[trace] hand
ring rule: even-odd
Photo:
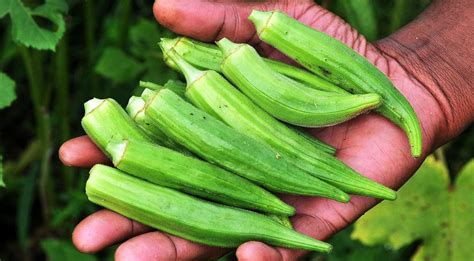
[[[337,157],[362,174],[391,188],[398,188],[413,174],[428,153],[446,139],[439,137],[443,129],[443,112],[433,88],[417,80],[416,75],[405,70],[395,57],[386,55],[377,47],[369,43],[346,23],[338,17],[310,1],[272,1],[264,3],[247,3],[240,1],[168,0],[160,0],[155,3],[154,12],[158,21],[176,33],[204,41],[212,41],[225,37],[237,42],[248,42],[255,46],[263,55],[276,59],[290,61],[277,51],[259,40],[252,25],[247,19],[251,9],[268,10],[281,10],[303,22],[340,40],[364,56],[386,74],[411,103],[420,119],[423,130],[423,157],[416,159],[412,158],[407,139],[403,131],[386,119],[374,113],[357,117],[349,122],[332,127],[312,130],[314,136],[338,148]],[[76,228],[73,234],[73,241],[77,248],[84,252],[94,252],[120,241],[124,241],[117,250],[116,255],[117,260],[143,260],[206,259],[219,257],[228,250],[204,246],[157,231],[153,231],[145,226],[108,210],[102,210],[84,219]],[[346,204],[315,197],[283,196],[284,200],[296,208],[297,213],[291,220],[296,230],[319,239],[326,239],[352,222],[378,202],[374,199],[360,196],[352,196],[351,201]],[[66,165],[84,167],[88,167],[94,164],[108,162],[106,158],[86,136],[67,141],[60,149],[60,158]],[[303,251],[277,248],[258,242],[248,242],[238,247],[237,254],[239,260],[294,260],[306,253]]]

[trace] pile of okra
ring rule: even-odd
[[[289,218],[295,214],[295,209],[278,198],[274,193],[323,197],[341,202],[348,202],[352,194],[391,200],[397,198],[394,191],[360,174],[335,157],[335,148],[307,134],[303,127],[323,127],[335,125],[372,110],[386,117],[406,132],[414,158],[421,153],[421,133],[417,117],[409,103],[385,75],[363,57],[342,43],[279,12],[253,11],[249,17],[261,39],[301,65],[297,67],[261,57],[252,46],[224,38],[213,44],[199,42],[188,38],[162,39],[159,44],[167,65],[182,73],[186,83],[170,80],[164,85],[141,81],[142,96],[132,96],[125,110],[114,99],[92,99],[85,103],[85,115],[82,120],[82,126],[91,139],[113,161],[113,166],[97,165],[92,168],[86,186],[86,192],[90,201],[159,230],[196,242],[219,247],[235,247],[247,241],[256,240],[276,246],[326,252],[331,250],[331,245],[297,232],[292,227]]]

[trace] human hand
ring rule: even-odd
[[[445,116],[433,88],[417,80],[417,75],[404,69],[396,58],[384,54],[381,49],[369,43],[341,19],[310,1],[273,1],[262,3],[247,3],[240,1],[229,1],[211,2],[200,0],[158,0],[154,6],[154,13],[159,22],[173,31],[203,41],[211,41],[225,37],[237,42],[248,42],[255,46],[263,55],[276,59],[288,60],[278,52],[264,43],[260,42],[253,27],[247,18],[252,9],[267,10],[281,10],[303,22],[340,40],[364,56],[386,74],[411,103],[419,117],[423,130],[423,158],[412,159],[407,139],[403,131],[386,119],[374,113],[360,116],[350,121],[333,127],[311,130],[316,137],[336,147],[338,158],[362,174],[389,187],[398,188],[411,176],[427,154],[446,139],[439,134],[444,130],[443,123]],[[73,241],[77,248],[84,252],[94,252],[117,242],[125,240],[116,251],[117,260],[133,260],[206,259],[219,257],[228,250],[205,246],[159,232],[146,227],[108,210],[102,210],[84,219],[76,228],[73,234]],[[373,199],[360,196],[352,196],[351,201],[345,204],[321,198],[283,195],[283,199],[296,208],[296,215],[291,219],[295,229],[318,239],[325,239],[352,222],[378,202]],[[87,137],[80,137],[64,143],[60,151],[60,156],[65,165],[85,167],[98,163],[108,162],[106,158]],[[257,242],[248,242],[237,248],[237,255],[240,260],[293,260],[303,255],[304,251],[276,248]]]

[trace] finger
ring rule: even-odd
[[[226,1],[186,0],[156,0],[153,8],[155,16],[158,22],[176,33],[188,36],[203,41],[213,41],[225,37],[237,42],[255,42],[257,38],[254,25],[247,19],[252,10],[279,10],[287,13],[293,17],[299,17],[306,11],[312,7],[316,7],[313,1],[306,0],[296,1],[266,1],[249,3],[245,1]]]
[[[94,253],[117,242],[127,239],[134,236],[151,230],[150,228],[135,221],[133,221],[114,212],[107,210],[100,210],[81,221],[75,228],[73,232],[72,239],[73,243],[79,251],[86,253]]]
[[[101,163],[106,164],[110,164],[110,161],[96,145],[92,142],[88,136],[80,136],[67,141],[60,147],[59,152],[59,157],[63,164],[67,166],[82,167],[90,167],[96,164]]]
[[[292,260],[296,260],[308,253],[308,251],[278,247],[272,247],[260,242],[248,242],[238,247],[236,254],[239,260],[286,260],[284,261]],[[300,213],[291,218],[294,229],[299,232],[310,236],[319,240],[324,240],[333,234],[347,225],[346,221],[339,222],[340,218],[330,219],[325,219],[330,217],[326,217],[322,218],[322,216],[301,214]],[[332,212],[332,209],[327,209],[326,212]],[[313,211],[313,213],[319,213],[323,214],[323,212],[319,212]]]
[[[312,211],[312,213],[321,213],[323,216],[314,215],[298,214],[291,218],[294,229],[299,232],[320,240],[325,240],[335,233],[349,224],[345,218],[339,216],[331,209],[324,210],[320,209],[317,211]],[[304,250],[269,246],[263,243],[257,242],[247,242],[239,247],[236,253],[239,260],[283,260],[287,261],[292,260],[297,260],[308,253],[308,251]],[[324,212],[333,213],[325,217]],[[338,216],[335,219],[334,216]]]
[[[247,18],[252,9],[267,10],[269,3],[254,3],[216,2],[197,0],[156,0],[153,8],[155,16],[158,22],[176,33],[188,36],[203,41],[214,41],[225,36],[235,41],[242,42],[246,42],[255,34],[255,30],[250,22]]]
[[[212,247],[199,244],[163,233],[162,232],[154,231],[137,236],[127,241],[120,245],[115,254],[116,261],[127,260],[194,260],[198,259],[203,260],[215,259],[221,256],[228,250],[221,248]]]
[[[254,241],[250,241],[245,243],[238,247],[237,252],[236,250],[236,255],[239,261],[264,261],[269,260],[276,261],[283,260],[281,253],[275,248],[267,245],[263,243]]]

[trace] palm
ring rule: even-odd
[[[211,41],[224,37],[240,42],[248,42],[255,46],[262,54],[277,59],[290,61],[277,51],[259,40],[246,18],[252,9],[269,10],[279,9],[307,24],[340,40],[366,57],[391,78],[395,85],[410,101],[420,118],[424,131],[424,147],[426,152],[433,146],[432,139],[427,133],[432,133],[428,115],[423,108],[430,108],[436,104],[419,83],[404,71],[396,61],[383,55],[376,47],[368,43],[342,20],[310,1],[272,1],[268,3],[251,4],[222,1],[218,3],[203,1],[181,0],[177,1],[156,1],[154,10],[158,21],[175,32],[205,41]],[[337,157],[364,175],[393,188],[397,188],[408,179],[421,162],[411,157],[406,137],[400,129],[381,116],[371,113],[333,127],[311,130],[315,136],[335,146],[338,150]],[[134,258],[145,259],[187,259],[216,257],[225,251],[203,246],[158,232],[146,232],[150,229],[109,211],[100,211],[80,223],[74,232],[74,242],[79,249],[88,252],[96,251],[117,241],[128,239],[117,251],[117,258],[130,259]],[[320,198],[292,196],[284,195],[283,199],[296,207],[297,213],[292,219],[295,229],[319,239],[325,239],[346,226],[375,204],[375,200],[365,197],[353,196],[349,204],[344,204]],[[66,164],[78,166],[91,165],[105,159],[88,139],[80,138],[66,143],[61,150],[61,157]],[[275,249],[258,242],[249,242],[239,247],[237,254],[241,260],[274,260],[278,258],[294,259],[302,253],[293,250]],[[212,17],[208,17],[206,13],[212,13]],[[184,16],[188,19],[176,19]]]

